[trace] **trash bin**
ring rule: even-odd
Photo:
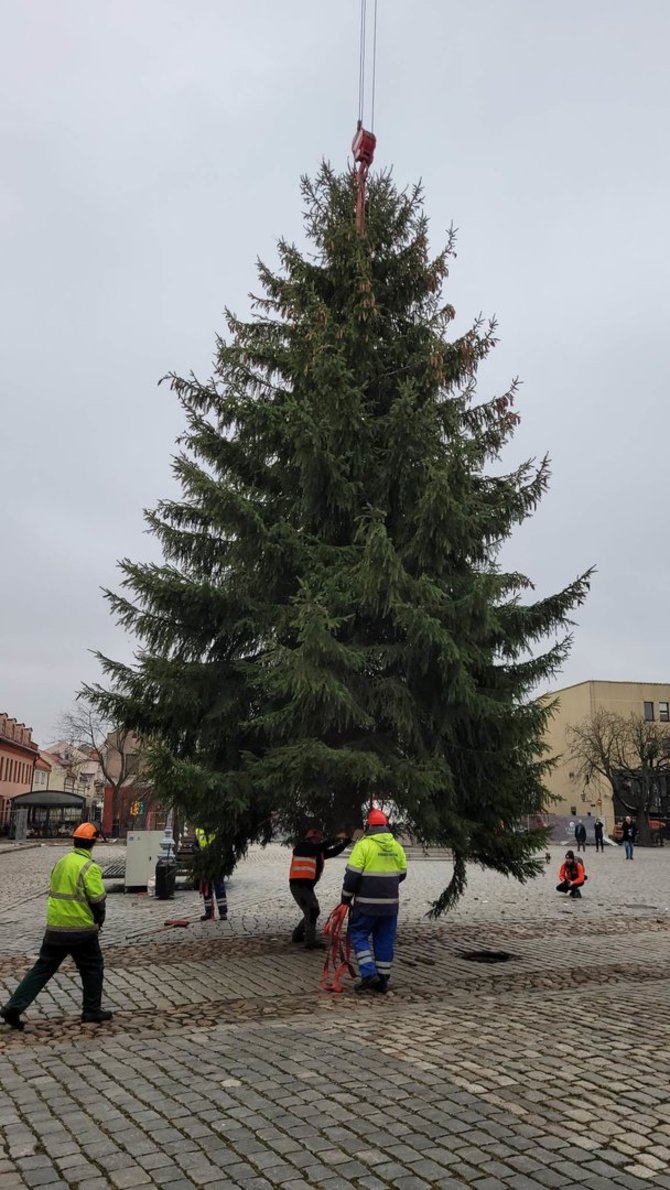
[[[175,893],[177,864],[174,858],[167,858],[161,855],[156,864],[155,875],[156,879],[155,886],[155,895],[156,899],[164,900],[173,898]]]

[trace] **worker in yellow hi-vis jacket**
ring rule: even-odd
[[[359,968],[360,978],[355,990],[360,992],[371,991],[385,993],[390,979],[399,909],[399,884],[406,878],[407,862],[404,850],[390,832],[386,815],[380,810],[372,808],[367,816],[367,833],[353,847],[345,873],[342,892],[342,904],[352,905],[349,929],[351,942]]]
[[[82,1022],[99,1024],[111,1020],[112,1013],[101,1008],[104,967],[98,936],[105,919],[105,891],[100,867],[91,859],[91,851],[99,836],[98,829],[92,823],[82,823],[73,833],[74,849],[58,861],[52,870],[47,908],[47,926],[37,962],[25,976],[8,1002],[0,1011],[0,1015],[9,1027],[21,1030],[24,1026],[21,1016],[56,972],[67,955],[71,955],[81,978],[83,991]]]
[[[222,876],[211,876],[200,880],[200,891],[203,897],[204,905],[204,914],[200,917],[202,921],[215,921],[214,908],[214,898],[216,898],[216,903],[220,920],[225,921],[228,915],[227,896],[225,880]],[[216,839],[216,833],[207,833],[203,828],[195,828],[195,840],[197,849],[202,852],[213,845]]]

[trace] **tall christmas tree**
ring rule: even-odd
[[[438,914],[463,891],[469,861],[524,879],[536,873],[538,836],[515,833],[512,824],[544,804],[542,736],[549,709],[529,699],[530,691],[559,668],[569,646],[568,615],[586,597],[588,574],[550,598],[525,602],[530,580],[499,568],[499,550],[516,525],[532,513],[548,482],[547,462],[525,464],[508,475],[486,473],[515,427],[514,391],[482,404],[475,399],[476,369],[495,344],[494,325],[478,323],[462,337],[448,338],[454,309],[442,299],[453,243],[431,260],[420,189],[400,193],[386,174],[370,180],[365,236],[354,228],[355,179],[323,167],[315,180],[303,180],[309,254],[282,240],[278,271],[259,265],[262,290],[248,322],[227,314],[228,339],[218,341],[213,380],[170,378],[189,426],[174,467],[183,494],[146,515],[166,559],[163,566],[122,561],[124,594],[108,594],[117,617],[142,643],[134,667],[102,659],[112,689],[95,692],[104,709],[152,742],[152,771],[158,790],[194,820],[219,831],[229,870],[251,840],[267,837],[276,826],[293,832],[309,818],[331,828],[359,821],[362,808],[375,798],[420,839],[453,848],[454,878],[433,909]]]

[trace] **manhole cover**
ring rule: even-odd
[[[108,865],[102,872],[103,879],[123,878],[125,875],[126,863],[124,859],[120,861],[116,861]]]
[[[504,951],[484,950],[463,952],[461,956],[464,960],[468,961],[484,963],[497,963],[509,961],[515,958],[513,954]]]

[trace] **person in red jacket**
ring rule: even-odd
[[[557,891],[569,895],[573,898],[581,898],[581,889],[586,879],[583,861],[576,859],[573,850],[568,850],[559,873],[559,883],[556,887]]]

